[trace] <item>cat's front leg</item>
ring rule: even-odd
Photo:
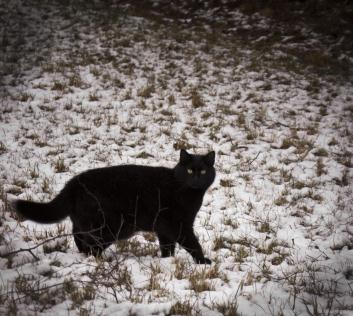
[[[196,264],[211,264],[211,260],[205,257],[204,256],[202,249],[195,235],[192,227],[185,227],[185,228],[181,230],[181,233],[178,242],[182,247],[190,253],[194,260]]]
[[[193,226],[189,227],[186,223],[179,222],[179,224],[172,225],[168,222],[161,218],[159,218],[154,226],[154,230],[158,236],[163,236],[161,246],[162,256],[167,255],[172,250],[174,251],[175,246],[175,242],[178,242],[182,247],[190,253],[196,263],[201,264],[211,264],[211,260],[205,257],[204,257],[202,249],[193,231]],[[169,242],[169,247],[174,239],[175,240],[173,248],[167,248],[166,246]]]

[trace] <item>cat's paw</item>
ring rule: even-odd
[[[211,260],[205,257],[201,258],[194,259],[196,260],[194,261],[198,264],[211,264],[212,262]]]
[[[174,256],[174,253],[167,252],[169,253],[162,253],[161,256],[162,258],[166,258],[169,257]]]

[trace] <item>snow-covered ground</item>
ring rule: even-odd
[[[0,315],[212,315],[353,315],[353,196],[352,191],[353,119],[352,53],[347,45],[353,37],[349,27],[334,39],[308,23],[279,20],[271,7],[254,12],[246,5],[235,7],[225,1],[215,5],[210,1],[198,6],[182,2],[158,1],[137,4],[121,1],[97,2],[48,2],[15,0],[1,5],[2,21],[0,132]],[[141,233],[126,242],[119,242],[105,252],[103,260],[79,254],[70,234],[71,223],[67,220],[56,225],[38,225],[29,221],[21,221],[10,211],[7,200],[15,197],[47,201],[54,197],[73,175],[90,168],[127,163],[173,167],[178,160],[180,147],[195,153],[204,153],[211,149],[216,151],[217,179],[207,193],[195,224],[195,230],[208,257],[214,262],[211,266],[196,265],[185,251],[178,247],[175,257],[160,259],[157,239],[150,233]]]

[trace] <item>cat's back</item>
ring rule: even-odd
[[[173,170],[165,167],[156,167],[128,164],[130,165],[121,165],[101,168],[93,169],[84,172],[75,177],[73,180],[79,182],[97,187],[105,188],[106,187],[134,187],[136,188],[166,185],[173,182]]]

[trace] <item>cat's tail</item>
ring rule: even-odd
[[[14,210],[25,218],[36,222],[44,224],[48,224],[58,222],[62,220],[70,214],[73,204],[65,189],[64,189],[53,200],[47,203],[41,203],[23,200],[15,200],[11,201],[11,205]]]

